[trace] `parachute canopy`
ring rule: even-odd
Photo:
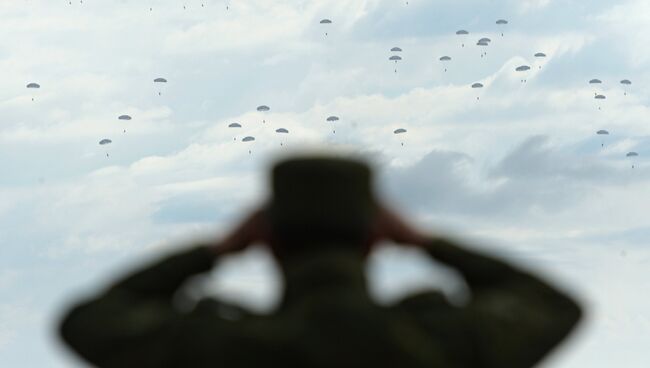
[[[602,100],[606,99],[606,96],[601,94],[596,95],[594,98],[597,99]]]
[[[522,66],[518,66],[515,70],[519,72],[524,71],[530,70],[530,66],[524,65],[520,65]]]
[[[638,156],[638,153],[636,152],[629,152],[625,155],[628,157],[633,157]]]
[[[247,136],[242,139],[243,142],[248,142],[253,141],[256,139],[252,136]]]
[[[623,80],[621,80],[620,83],[626,85],[630,85],[633,83],[629,80],[625,79]]]
[[[598,79],[592,79],[588,82],[591,84],[598,84],[602,83],[602,81]]]
[[[483,84],[479,83],[475,83],[471,85],[471,88],[483,88]]]
[[[130,120],[133,118],[129,115],[121,115],[117,118],[120,120]]]
[[[269,111],[270,109],[271,108],[265,105],[261,105],[257,107],[257,111]]]
[[[500,19],[496,21],[496,24],[501,25],[508,24],[508,21],[504,19]]]
[[[392,52],[399,52],[404,51],[399,47],[394,47],[389,50]]]
[[[483,42],[487,43],[491,42],[491,39],[487,38],[482,38],[477,42]]]
[[[476,45],[481,46],[489,46],[489,43],[484,41],[483,42],[479,41]]]
[[[397,55],[392,55],[394,56],[389,57],[389,60],[394,61],[402,60],[402,58],[401,57]]]
[[[598,130],[596,133],[596,134],[601,135],[609,135],[609,132],[606,130]]]
[[[322,19],[320,22],[320,24],[330,24],[333,22],[329,19]]]
[[[153,82],[158,83],[167,83],[167,80],[164,78],[157,78],[153,80],[155,81]]]
[[[330,122],[334,121],[338,121],[339,119],[339,117],[335,116],[330,116],[325,120]]]
[[[104,145],[112,143],[113,142],[109,139],[102,139],[99,143],[100,145]]]
[[[438,60],[443,61],[450,61],[451,59],[451,57],[447,56],[443,56]]]
[[[465,30],[459,30],[455,33],[458,35],[465,35],[469,34],[469,32]]]
[[[539,58],[543,58],[547,56],[545,53],[539,52],[537,53],[535,53],[534,56]]]
[[[394,129],[394,134],[401,134],[407,132],[407,130],[402,128],[400,128],[395,130]]]
[[[280,133],[289,133],[287,129],[283,128],[280,128],[275,130],[277,131],[275,132]]]
[[[37,83],[30,83],[26,85],[26,88],[40,88],[40,85]]]
[[[232,123],[228,125],[228,127],[233,128],[240,128],[242,127],[241,124],[234,122],[236,123]]]

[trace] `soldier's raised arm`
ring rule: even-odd
[[[243,250],[253,242],[263,240],[262,211],[255,211],[240,224],[233,232],[218,243],[200,245],[166,256],[135,271],[119,280],[97,295],[77,304],[63,318],[59,331],[64,341],[83,358],[101,367],[136,367],[141,368],[170,366],[172,358],[188,351],[215,350],[211,345],[199,346],[197,342],[188,341],[181,336],[190,332],[197,335],[209,330],[214,344],[226,351],[230,342],[234,340],[232,322],[222,319],[215,314],[204,315],[198,308],[190,313],[185,313],[175,306],[174,299],[181,286],[192,276],[209,271],[217,259],[226,254]]]
[[[401,305],[417,320],[421,328],[430,332],[431,336],[455,336],[459,341],[447,342],[456,347],[463,347],[461,354],[450,350],[449,355],[460,356],[473,367],[498,368],[517,368],[530,367],[539,361],[565,338],[581,318],[581,309],[573,299],[536,276],[495,257],[469,249],[447,238],[428,236],[410,226],[397,215],[383,206],[378,206],[374,239],[387,239],[399,244],[416,246],[424,250],[436,260],[456,269],[466,281],[471,293],[469,302],[461,308],[454,308],[443,302],[438,292],[423,293],[404,300]],[[454,328],[457,332],[439,331],[446,328]]]
[[[480,367],[509,368],[530,367],[539,361],[566,337],[580,319],[581,309],[571,297],[553,287],[538,277],[494,257],[465,248],[450,240],[442,238],[431,238],[422,245],[427,253],[437,260],[459,271],[469,286],[471,293],[470,300],[464,308],[465,319],[473,340],[473,349]]]
[[[182,321],[182,313],[174,307],[173,298],[179,288],[189,277],[210,270],[215,257],[213,252],[207,247],[197,247],[165,258],[144,267],[111,285],[107,290],[74,306],[65,316],[60,326],[60,335],[67,344],[84,359],[102,367],[150,367],[163,366],[174,343],[174,336]]]

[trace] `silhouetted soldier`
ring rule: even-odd
[[[96,297],[73,308],[65,317],[61,326],[61,337],[82,357],[100,367],[138,368],[157,367],[400,367],[483,367],[506,368],[530,367],[537,363],[573,329],[581,315],[580,308],[571,298],[536,277],[501,260],[466,249],[447,239],[420,234],[375,200],[371,187],[371,171],[361,162],[329,158],[304,158],[285,161],[274,168],[272,175],[273,194],[269,203],[256,211],[219,244],[202,245],[165,258],[122,279]],[[285,292],[279,308],[272,315],[258,315],[214,299],[203,299],[190,311],[182,311],[174,305],[182,285],[190,277],[211,270],[215,260],[259,242],[269,245],[285,276]],[[471,297],[465,306],[451,305],[438,291],[421,292],[389,307],[377,305],[367,293],[363,262],[379,239],[424,249],[432,258],[458,270],[470,287]]]

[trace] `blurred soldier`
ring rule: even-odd
[[[581,309],[571,298],[530,273],[499,259],[467,249],[451,240],[417,231],[373,196],[371,170],[362,162],[332,158],[307,157],[288,160],[275,165],[272,174],[272,198],[250,215],[229,235],[214,244],[203,244],[167,257],[128,275],[94,297],[75,306],[64,318],[60,330],[63,339],[83,358],[99,367],[133,368],[162,367],[362,367],[473,367],[516,368],[533,366],[564,339],[580,319]],[[176,302],[185,281],[192,276],[210,271],[216,260],[245,249],[255,242],[269,246],[285,277],[285,292],[278,308],[271,315],[256,315],[242,308],[209,298],[201,299],[190,312],[179,309]],[[392,306],[378,306],[367,293],[364,263],[374,244],[384,240],[421,249],[434,259],[456,269],[465,280],[471,293],[468,303],[460,306],[450,304],[440,292],[428,291],[413,295]]]

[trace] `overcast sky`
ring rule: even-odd
[[[200,236],[218,237],[267,195],[267,169],[277,158],[305,148],[342,149],[368,159],[376,169],[379,192],[422,229],[451,234],[478,249],[488,249],[535,270],[578,297],[587,307],[587,319],[568,343],[541,366],[567,368],[648,367],[650,338],[650,249],[650,161],[650,88],[650,2],[639,0],[620,1],[518,0],[479,1],[387,0],[276,1],[256,0],[83,0],[8,0],[0,2],[0,115],[0,367],[83,367],[82,363],[60,345],[53,332],[58,318],[71,301],[104,285],[118,273]],[[369,261],[368,274],[374,295],[386,303],[423,286],[443,288],[452,298],[460,286],[454,274],[417,253],[387,246]],[[257,248],[219,265],[207,284],[211,293],[263,312],[272,308],[281,290],[276,269],[265,250]],[[403,49],[398,64],[388,60],[395,45]],[[475,46],[482,36],[493,40],[488,47]],[[494,24],[500,17],[510,21],[505,27]],[[29,82],[40,83],[41,89],[26,89]],[[530,71],[515,72],[519,65],[530,65]],[[156,77],[167,78],[167,84],[153,84]],[[268,112],[255,111],[261,104],[271,106]],[[466,37],[454,34],[460,28],[470,31]],[[124,113],[133,117],[130,121],[116,119]],[[339,116],[340,121],[326,122],[329,115]],[[288,129],[290,134],[278,135],[276,128]],[[447,55],[453,59],[443,64],[438,58]],[[602,79],[603,84],[588,84],[592,78]],[[241,142],[248,135],[256,137],[254,142]],[[243,128],[227,128],[234,121]],[[483,89],[469,88],[478,81]],[[625,157],[632,150],[640,156]]]

